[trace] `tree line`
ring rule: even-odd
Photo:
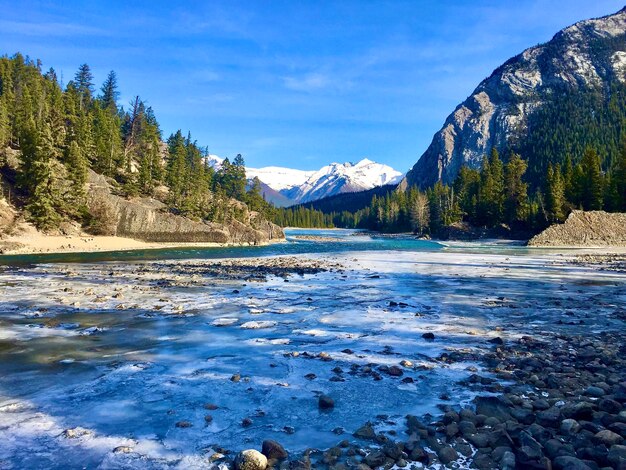
[[[16,192],[14,202],[23,206],[31,221],[40,229],[56,228],[62,220],[74,219],[88,226],[93,215],[88,209],[85,190],[89,169],[106,176],[119,194],[129,197],[138,196],[156,197],[165,202],[171,211],[190,217],[220,222],[239,215],[242,209],[228,200],[232,198],[264,208],[259,195],[246,190],[245,162],[240,154],[231,161],[226,158],[216,172],[208,163],[208,150],[179,130],[163,141],[162,133],[152,108],[137,95],[126,108],[118,104],[119,96],[117,76],[112,70],[97,91],[90,67],[86,64],[81,65],[72,80],[63,87],[54,69],[42,72],[42,64],[18,53],[11,57],[0,56],[0,167],[3,175]]]
[[[548,164],[539,187],[532,192],[526,178],[528,162],[516,153],[510,151],[504,162],[495,148],[483,159],[480,169],[473,169],[467,166],[461,168],[453,184],[446,185],[439,182],[425,191],[412,187],[405,191],[395,190],[387,192],[384,196],[373,196],[369,205],[352,213],[326,213],[303,207],[283,209],[275,220],[287,221],[287,225],[302,227],[331,227],[360,228],[388,232],[412,232],[424,235],[439,235],[449,226],[462,221],[474,227],[496,228],[527,233],[536,232],[555,222],[562,222],[572,209],[619,211],[626,211],[626,141],[608,171],[603,171],[599,153],[591,147],[586,148],[580,161],[574,164],[570,156],[566,156],[563,164]]]

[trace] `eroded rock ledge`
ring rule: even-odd
[[[112,194],[110,186],[103,176],[90,171],[89,182],[89,204],[104,206],[112,218],[112,235],[132,238],[148,242],[215,243],[262,244],[279,239],[284,239],[284,233],[280,227],[264,219],[254,212],[249,212],[245,205],[233,200],[232,204],[241,204],[240,210],[243,214],[243,221],[231,220],[225,224],[197,221],[167,212],[163,203],[152,198],[135,198],[131,200]]]

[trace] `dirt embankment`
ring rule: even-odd
[[[602,211],[584,211],[574,210],[568,217],[565,223],[553,225],[534,237],[528,242],[528,246],[543,247],[567,246],[594,247],[600,247],[613,246],[626,247],[626,213],[609,213]]]

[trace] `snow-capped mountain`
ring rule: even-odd
[[[314,201],[319,199],[337,194],[367,190],[377,186],[398,183],[404,175],[387,165],[374,162],[368,159],[363,159],[356,164],[348,163],[332,163],[316,171],[307,171],[274,166],[259,168],[246,168],[246,173],[249,180],[258,177],[262,183],[262,188],[268,201],[280,206]],[[207,158],[214,168],[219,168],[223,159],[215,155],[211,155]]]
[[[349,163],[332,163],[311,174],[303,184],[293,185],[289,188],[280,191],[291,199],[299,203],[308,202],[341,193],[363,191],[378,186],[397,183],[401,180],[403,175],[389,166],[371,161],[372,160],[364,159],[355,164]]]
[[[308,171],[271,166],[257,169],[253,168],[247,168],[246,171],[247,177],[250,179],[257,177],[264,183],[276,191],[281,191],[290,189],[296,186],[304,185],[310,177],[316,173],[315,171]]]

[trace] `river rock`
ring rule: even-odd
[[[560,421],[560,409],[554,407],[547,410],[538,412],[536,415],[536,422],[542,426],[547,427],[557,427]]]
[[[598,404],[598,408],[602,411],[612,414],[617,414],[622,410],[622,405],[618,401],[611,399],[606,398],[601,400],[600,400]]]
[[[572,435],[577,433],[580,429],[581,428],[579,424],[576,420],[572,419],[566,419],[561,422],[560,429],[561,433],[565,435]]]
[[[363,461],[367,466],[371,468],[375,468],[379,467],[385,463],[386,457],[384,453],[380,451],[376,450],[369,453],[364,457]]]
[[[265,440],[262,444],[262,454],[266,456],[270,460],[285,460],[288,456],[287,452],[282,445],[277,442],[273,440]]]
[[[452,447],[448,445],[441,448],[437,453],[438,456],[441,462],[445,465],[449,463],[458,459],[459,458],[458,454]]]
[[[616,468],[626,468],[626,445],[613,445],[610,449],[607,458],[610,463]]]
[[[583,419],[584,420],[591,418],[594,410],[592,405],[587,402],[577,402],[579,403],[569,404],[564,406],[561,411],[564,417],[579,420]]]
[[[319,398],[318,402],[318,406],[319,408],[324,410],[333,409],[335,405],[333,400],[330,396],[326,395],[321,395]]]
[[[484,415],[488,417],[493,417],[498,418],[502,423],[512,418],[511,417],[508,406],[497,397],[488,396],[486,397],[477,397],[474,401],[476,405],[476,413]]]
[[[467,437],[468,435],[475,434],[477,431],[476,427],[473,422],[472,422],[465,420],[463,420],[458,423],[459,430],[463,436]]]
[[[624,439],[620,435],[613,432],[609,430],[603,430],[594,435],[594,441],[598,443],[606,445],[607,447],[611,447],[612,445],[621,444]]]
[[[590,386],[585,389],[585,394],[592,397],[599,398],[603,397],[605,395],[605,391],[601,388],[596,386]]]
[[[236,457],[235,462],[235,470],[266,470],[268,462],[266,456],[256,450],[251,449],[241,451]]]
[[[562,456],[556,458],[553,462],[554,466],[554,470],[593,470],[589,466],[579,459],[574,457],[568,456]]]
[[[353,434],[355,437],[368,440],[372,440],[376,438],[376,434],[371,423],[370,424],[369,422],[364,425],[355,431]]]

